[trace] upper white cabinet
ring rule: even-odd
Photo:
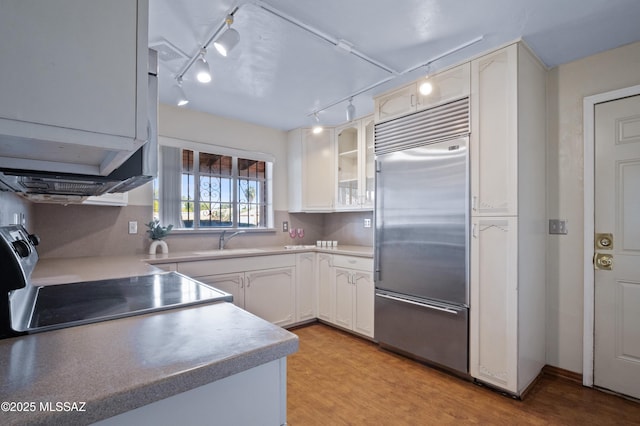
[[[374,114],[376,122],[380,122],[385,121],[415,112],[417,107],[417,99],[416,82],[412,83],[377,97],[375,100]]]
[[[148,0],[101,0],[97,1],[73,0],[3,2],[0,14],[0,76],[0,166],[4,167],[106,175],[115,169],[147,140]]]
[[[335,133],[337,185],[336,190],[336,210],[348,210],[369,209],[373,208],[375,185],[374,154],[373,146],[374,140],[374,125],[373,116],[368,116],[336,128]]]
[[[546,69],[523,44],[515,44],[474,60],[471,64],[472,92],[472,130],[470,139],[472,203],[472,225],[470,299],[470,374],[477,379],[520,396],[538,375],[545,364],[546,200],[546,151]]]
[[[376,97],[375,102],[374,114],[375,122],[382,122],[458,99],[468,96],[470,92],[470,63],[465,63],[455,67],[412,83]]]
[[[289,208],[290,212],[325,212],[334,210],[335,186],[335,151],[334,130],[326,128],[318,134],[314,134],[309,128],[291,130],[288,135]]]
[[[463,64],[442,72],[417,81],[416,85],[417,93],[417,109],[418,111],[436,106],[441,104],[468,96],[470,92],[470,63]]]
[[[480,216],[499,216],[514,215],[518,213],[517,207],[518,127],[518,50],[516,44],[509,47],[487,55],[472,62],[473,84],[471,103],[472,123],[471,135],[472,187],[472,214]]]

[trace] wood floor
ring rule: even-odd
[[[292,330],[300,338],[300,351],[288,358],[287,414],[288,426],[337,425],[429,425],[452,424],[508,425],[640,425],[640,403],[581,386],[568,380],[545,375],[536,383],[524,401],[518,401],[381,349],[375,344],[322,324],[316,324]]]

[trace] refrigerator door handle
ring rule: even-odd
[[[456,315],[459,313],[455,310],[433,305],[414,301],[406,299],[396,297],[385,294],[380,293],[376,293],[376,296],[387,299],[400,302],[414,305],[426,308],[440,311]]]

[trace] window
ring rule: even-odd
[[[170,197],[165,189],[157,204],[168,203],[172,199],[179,203],[179,211],[173,210],[174,222],[179,221],[179,227],[191,229],[230,228],[267,228],[272,226],[272,213],[270,199],[272,162],[247,158],[238,156],[212,153],[194,150],[163,147],[162,155],[172,161],[179,157],[180,167],[171,167],[164,158],[161,173],[165,174],[175,170],[174,174],[179,174],[179,196]],[[171,212],[171,209],[155,208],[156,201],[154,198],[154,214],[162,212]],[[179,151],[179,156],[169,154],[169,150]],[[171,179],[164,175],[159,181],[165,182]],[[163,220],[168,224],[172,221]]]

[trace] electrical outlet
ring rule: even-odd
[[[364,228],[371,228],[372,225],[371,220],[372,219],[366,218],[364,220]]]
[[[289,226],[288,221],[283,221],[282,224],[282,231],[284,232],[288,232],[289,228]]]
[[[128,233],[131,234],[137,234],[138,230],[138,222],[136,221],[129,221],[128,226]]]

